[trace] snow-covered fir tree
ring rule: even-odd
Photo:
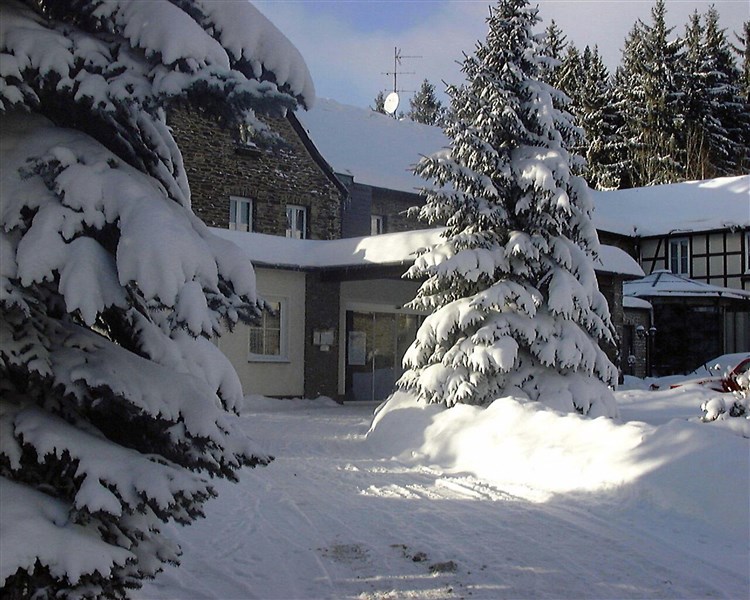
[[[616,414],[616,406],[609,385],[616,381],[617,371],[599,344],[615,342],[607,301],[599,290],[593,266],[599,242],[591,219],[592,203],[585,180],[573,174],[575,159],[564,144],[576,131],[570,115],[555,108],[555,102],[564,103],[564,95],[540,80],[542,39],[531,32],[539,21],[537,9],[529,7],[526,0],[502,0],[489,12],[487,37],[463,63],[464,85],[448,87],[451,106],[445,131],[451,142],[448,149],[420,161],[414,170],[432,183],[422,190],[425,201],[418,214],[425,222],[446,224],[442,242],[423,251],[406,276],[424,280],[411,307],[430,311],[404,358],[406,370],[398,385],[427,401],[452,405],[459,403],[485,405],[506,394],[540,401],[558,409],[595,416]]]
[[[740,69],[742,73],[741,81],[744,92],[745,100],[750,103],[750,20],[743,22],[742,33],[735,32],[736,44],[732,44],[733,49],[737,55],[740,61]]]
[[[750,126],[750,115],[748,111],[748,103],[744,100],[740,82],[741,75],[734,62],[731,47],[724,31],[719,25],[719,14],[713,5],[706,12],[701,74],[707,109],[706,130],[711,164],[716,175],[723,176],[741,173],[741,165],[748,165],[748,149],[745,144]]]
[[[651,11],[651,23],[647,24],[640,21],[635,25],[625,43],[621,68],[616,77],[624,126],[622,134],[628,147],[627,168],[628,188],[674,182],[682,179],[682,161],[679,139],[683,118],[679,111],[681,94],[679,83],[680,56],[682,41],[677,37],[672,36],[673,29],[666,26],[666,7],[663,0],[657,0]]]
[[[188,103],[234,127],[249,123],[259,132],[264,128],[255,111],[281,113],[314,96],[308,72],[297,50],[248,2],[88,0],[1,0],[0,5],[0,113],[1,145],[0,282],[0,585],[2,598],[121,597],[180,556],[179,547],[161,531],[168,521],[187,524],[200,516],[203,502],[214,494],[211,477],[235,478],[239,468],[269,461],[242,433],[234,413],[243,394],[236,373],[211,340],[226,325],[255,318],[259,310],[253,270],[237,247],[215,237],[190,209],[190,193],[182,159],[166,121],[166,112],[175,104]]]
[[[419,123],[430,125],[438,125],[443,115],[443,109],[442,104],[436,95],[435,86],[426,79],[424,79],[419,89],[409,101],[410,105],[410,109],[407,114],[408,118]]]
[[[590,187],[601,190],[616,189],[620,187],[624,143],[618,132],[623,124],[617,108],[609,73],[596,46],[593,51],[586,47],[584,55],[585,72],[577,103],[572,109],[577,119],[577,123],[584,129],[586,140],[583,146],[587,165],[585,173],[585,177]]]
[[[385,107],[385,95],[383,91],[379,91],[377,95],[374,100],[374,106],[370,108],[375,112],[377,112],[382,114],[386,114]]]
[[[549,59],[546,64],[540,65],[540,78],[550,84],[556,87],[556,74],[559,68],[567,46],[567,37],[553,18],[545,31],[544,42],[544,50],[543,54]]]

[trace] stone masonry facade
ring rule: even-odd
[[[273,235],[286,235],[286,205],[304,206],[307,211],[307,236],[311,239],[335,239],[341,237],[341,217],[342,193],[313,159],[288,118],[264,118],[265,122],[284,139],[281,143],[270,149],[248,149],[239,141],[239,132],[221,125],[197,109],[181,107],[171,111],[168,120],[183,154],[184,163],[191,190],[193,211],[209,226],[224,228],[229,227],[230,195],[253,200],[253,231]]]

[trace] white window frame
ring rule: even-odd
[[[277,305],[280,314],[279,323],[279,341],[278,346],[279,350],[278,354],[260,353],[255,353],[251,351],[251,340],[254,332],[259,332],[263,337],[264,346],[269,333],[277,329],[269,327],[269,313],[264,310],[261,316],[261,321],[259,325],[250,325],[249,328],[247,341],[248,355],[248,361],[253,362],[288,362],[288,299],[284,297],[269,297],[267,296],[263,299],[270,305]]]
[[[746,231],[744,235],[745,247],[745,254],[744,252],[745,263],[744,274],[750,275],[750,231]]]
[[[251,199],[238,196],[230,196],[230,204],[229,229],[247,232],[253,231],[253,203]],[[242,215],[242,206],[247,207],[247,222],[243,222]]]
[[[691,259],[690,250],[690,241],[688,237],[670,238],[668,248],[669,270],[673,273],[690,277],[690,263]],[[677,251],[675,256],[675,250]]]
[[[371,215],[371,235],[379,235],[384,233],[384,228],[385,220],[383,215]]]
[[[288,238],[301,239],[307,239],[307,207],[299,205],[286,205],[286,216],[287,220],[286,237]]]

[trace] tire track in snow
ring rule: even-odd
[[[206,523],[180,531],[186,549],[183,568],[146,586],[140,598],[359,598],[365,600],[391,598],[649,598],[744,597],[744,582],[726,569],[703,574],[701,562],[675,545],[674,541],[643,530],[651,524],[634,524],[611,508],[614,501],[568,495],[542,503],[529,502],[527,492],[490,484],[468,475],[447,474],[435,468],[409,465],[373,454],[363,439],[370,415],[358,405],[326,409],[268,412],[247,417],[248,431],[262,449],[278,457],[269,467],[243,471],[240,485],[222,485],[219,499],[211,502]],[[220,588],[207,589],[206,581],[221,582]]]

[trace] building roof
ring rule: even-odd
[[[646,310],[653,310],[653,305],[649,302],[640,298],[632,296],[623,296],[623,307],[627,309]]]
[[[691,232],[750,227],[750,175],[741,176],[605,192],[593,191],[595,210],[593,219],[597,229],[626,235],[655,236],[684,232]]]
[[[299,119],[320,151],[336,172],[354,177],[355,182],[377,187],[415,193],[426,182],[409,171],[422,156],[434,153],[448,146],[449,141],[440,128],[393,118],[370,110],[340,104],[332,100],[318,98],[312,111],[296,113]],[[624,235],[657,236],[673,233],[750,227],[750,175],[615,191],[593,192],[595,207],[593,219],[596,229]]]
[[[418,250],[438,242],[443,229],[418,230],[372,236],[331,240],[301,240],[263,234],[212,228],[213,233],[238,245],[255,265],[306,269],[372,266],[406,265],[412,263]],[[618,274],[628,277],[643,277],[643,271],[634,259],[622,250],[613,246],[601,245],[599,255],[599,260],[595,267],[598,272]]]
[[[667,270],[659,270],[641,279],[623,282],[623,295],[644,298],[686,297],[703,298],[722,298],[741,299],[750,301],[750,292],[736,289],[722,287],[696,281],[680,275],[674,274]]]
[[[298,118],[321,153],[332,166],[336,173],[352,176],[355,182],[377,187],[415,193],[426,181],[411,173],[411,169],[419,160],[421,156],[435,152],[447,146],[449,141],[440,128],[414,122],[410,120],[398,120],[375,111],[341,104],[329,99],[318,98],[311,111],[296,113]]]

